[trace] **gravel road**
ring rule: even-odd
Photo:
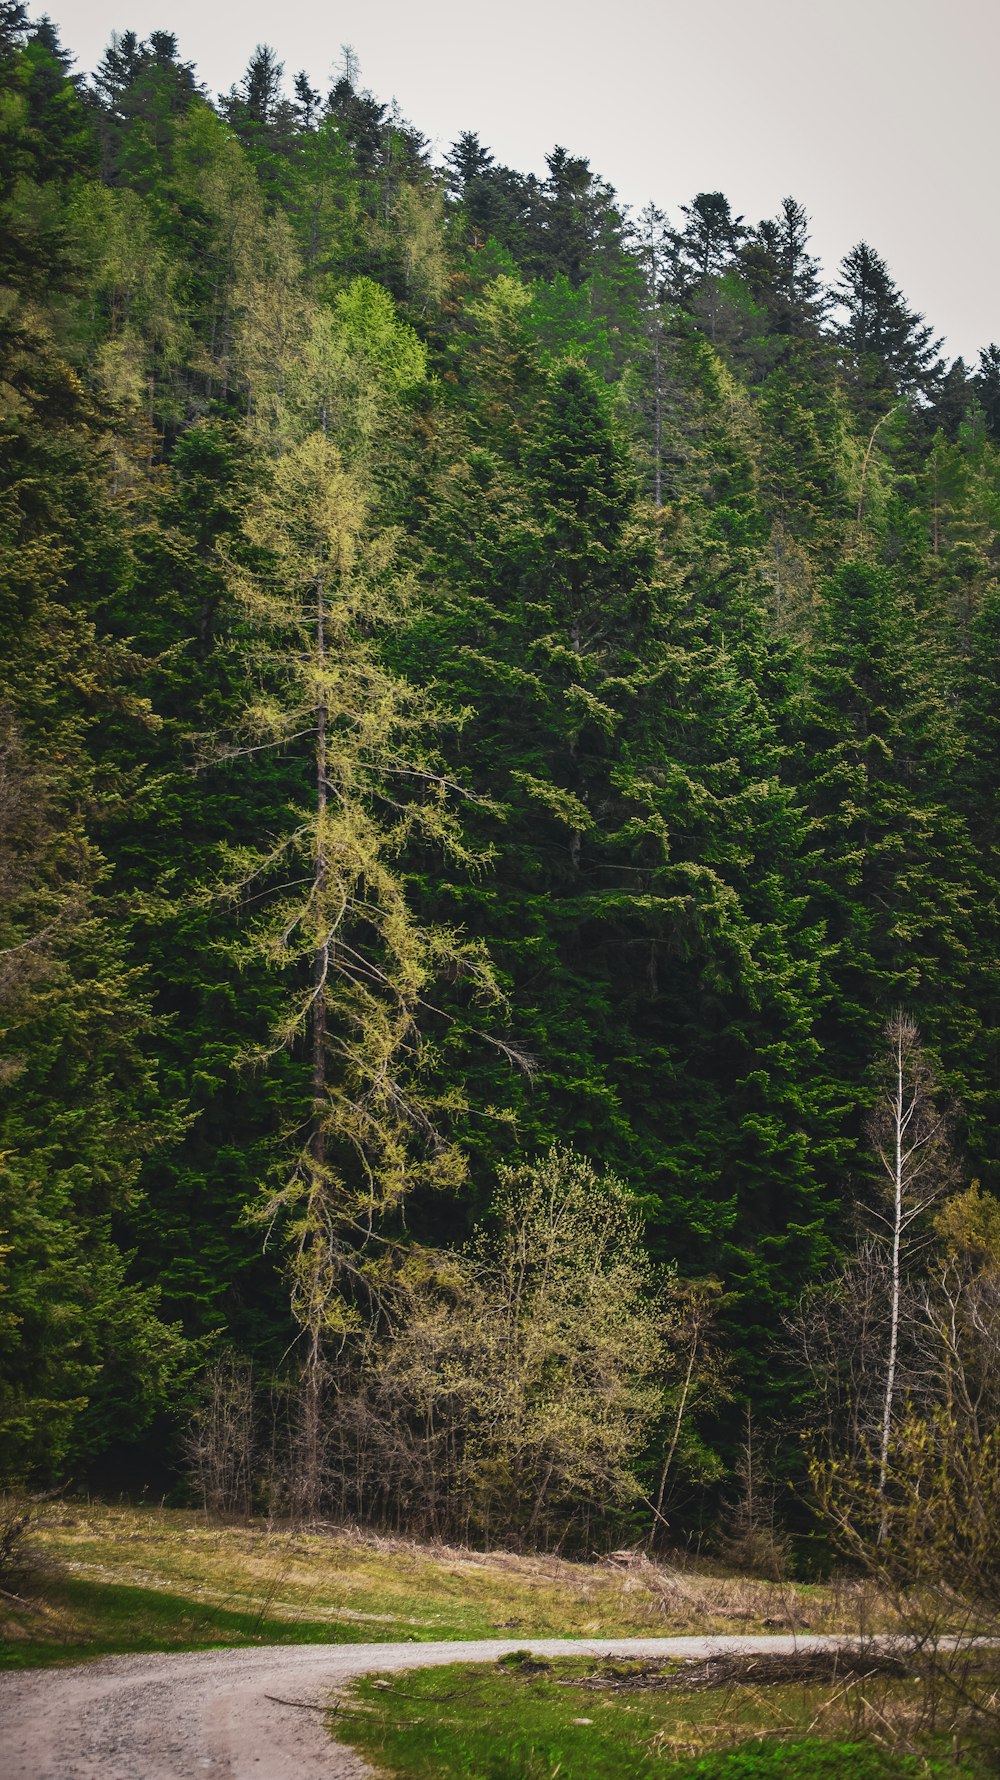
[[[204,1775],[242,1780],[361,1780],[372,1771],[356,1754],[330,1740],[319,1710],[343,1684],[364,1673],[494,1658],[520,1648],[548,1657],[572,1654],[698,1657],[721,1651],[755,1653],[822,1648],[844,1642],[843,1638],[762,1636],[677,1637],[656,1639],[538,1640],[295,1646],[112,1657],[76,1667],[29,1671],[0,1677],[0,1780],[203,1780]]]

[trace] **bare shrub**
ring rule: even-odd
[[[204,1508],[211,1513],[248,1515],[252,1510],[254,1490],[254,1390],[251,1363],[231,1350],[219,1355],[206,1370],[202,1397],[185,1440],[185,1455]]]
[[[0,1498],[0,1593],[12,1588],[20,1579],[27,1559],[28,1540],[34,1513],[33,1504],[18,1495],[4,1493]]]
[[[1000,1202],[974,1188],[949,1200],[934,1221],[940,1250],[920,1285],[918,1307],[923,1319],[925,1352],[934,1359],[921,1391],[893,1421],[887,1447],[880,1426],[854,1450],[817,1449],[811,1466],[816,1495],[838,1545],[876,1582],[920,1656],[924,1719],[931,1725],[946,1723],[1000,1745],[1000,1692],[995,1644],[1000,1629]]]

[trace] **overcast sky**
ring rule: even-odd
[[[48,8],[81,70],[91,71],[113,30],[171,29],[213,94],[233,84],[258,41],[273,43],[290,77],[303,67],[320,86],[340,61],[340,45],[351,43],[360,58],[362,83],[399,106],[442,153],[463,129],[474,129],[499,158],[524,171],[544,172],[544,153],[556,143],[583,156],[637,209],[651,198],[671,215],[698,190],[722,190],[750,222],[772,214],[788,192],[804,203],[813,218],[814,246],[830,274],[853,242],[863,237],[883,255],[910,302],[967,358],[1000,334],[1000,242],[997,224],[999,11],[997,0],[740,0],[506,0],[487,5],[477,0],[238,0],[49,0]]]

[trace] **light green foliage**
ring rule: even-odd
[[[1000,1266],[1000,1202],[995,1195],[983,1192],[979,1182],[973,1182],[969,1188],[955,1195],[946,1202],[935,1218],[935,1232],[950,1252],[967,1255],[983,1265]]]
[[[502,1169],[493,1214],[498,1226],[495,1287],[502,1352],[493,1371],[509,1394],[496,1455],[510,1470],[515,1489],[522,1493],[528,1478],[545,1481],[550,1493],[628,1498],[638,1489],[630,1470],[659,1406],[657,1379],[664,1361],[652,1270],[642,1245],[639,1209],[622,1183],[571,1154],[554,1150],[534,1169]]]
[[[406,1192],[405,1119],[393,1116],[393,1059],[408,1047],[414,1013],[434,974],[449,958],[475,969],[475,956],[442,930],[420,928],[409,911],[395,860],[416,834],[465,859],[467,855],[433,760],[419,751],[429,715],[421,695],[387,671],[370,639],[401,620],[406,590],[393,566],[391,540],[367,536],[364,488],[326,436],[315,432],[276,461],[267,483],[248,510],[244,529],[255,556],[231,567],[231,591],[247,616],[249,663],[258,638],[259,691],[243,712],[234,749],[280,746],[295,734],[315,733],[320,713],[326,729],[322,797],[294,812],[286,833],[260,852],[235,854],[227,864],[235,893],[308,872],[307,896],[277,894],[264,917],[251,923],[249,941],[294,980],[298,965],[325,955],[330,1047],[342,1079],[319,1113],[334,1139],[369,1162],[345,1200],[353,1218]],[[274,1042],[289,1045],[307,1028],[317,993],[312,983],[293,998]],[[431,1168],[447,1168],[443,1155]]]
[[[69,232],[85,272],[91,296],[90,339],[83,344],[98,383],[114,403],[171,415],[173,377],[190,352],[191,342],[181,309],[179,268],[158,236],[148,207],[137,193],[91,183],[81,187],[74,195],[68,218]]]
[[[399,320],[388,292],[368,278],[358,278],[334,297],[332,307],[339,324],[339,332],[348,350],[354,350],[371,363],[380,383],[388,390],[403,391],[421,383],[426,376],[427,356],[426,348],[411,327]]]
[[[661,1379],[669,1364],[662,1335],[670,1293],[661,1295],[642,1242],[637,1206],[622,1184],[571,1153],[554,1149],[532,1167],[502,1170],[492,1229],[482,1232],[469,1252],[415,1251],[397,1272],[382,1279],[383,1319],[357,1346],[350,1389],[345,1382],[331,1411],[331,1440],[344,1509],[371,1513],[381,1501],[406,1500],[413,1522],[449,1536],[471,1529],[492,1539],[540,1541],[576,1536],[594,1514],[628,1507],[642,1495],[634,1467],[663,1403]]]

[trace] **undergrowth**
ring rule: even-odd
[[[857,1684],[840,1683],[721,1684],[708,1688],[622,1686],[620,1666],[615,1677],[582,1658],[569,1661],[458,1665],[359,1680],[332,1711],[331,1732],[358,1749],[387,1774],[410,1780],[639,1780],[797,1780],[959,1780],[982,1780],[994,1770],[930,1741],[908,1748],[875,1739],[858,1710]],[[890,1702],[898,1720],[907,1716],[909,1682],[894,1679],[878,1683],[879,1711]]]

